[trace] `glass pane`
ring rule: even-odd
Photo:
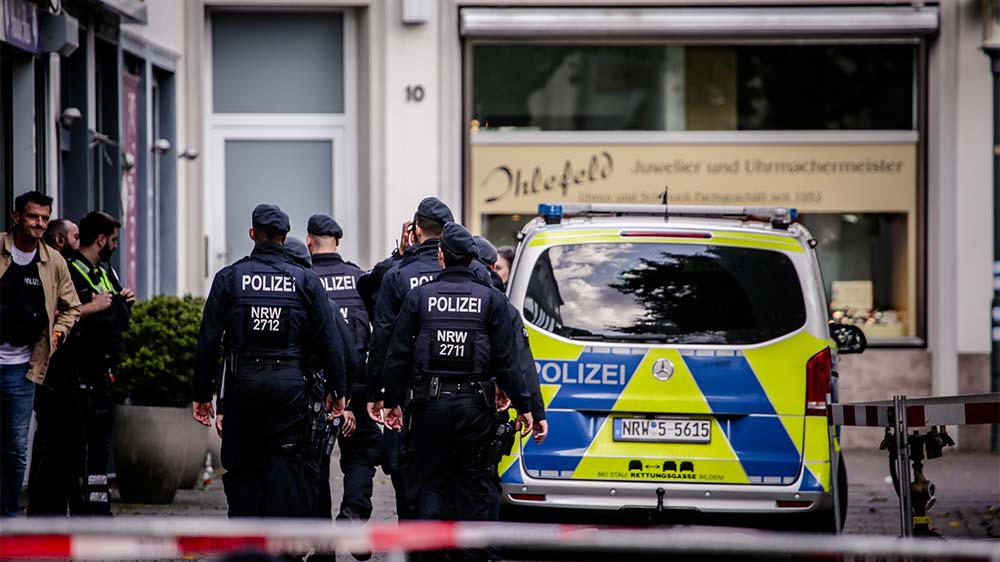
[[[482,130],[512,127],[527,130],[811,130],[838,129],[869,130],[914,130],[915,45],[810,45],[682,46],[642,45],[478,45],[473,48],[473,91],[472,114]]]
[[[601,341],[660,341],[677,344],[752,344],[770,340],[792,332],[804,325],[806,316],[802,291],[794,265],[785,254],[765,250],[689,244],[614,244],[559,245],[547,249],[535,263],[525,299],[524,312],[526,320],[564,337]]]
[[[226,226],[228,263],[246,254],[253,248],[248,233],[253,208],[260,203],[276,204],[290,216],[291,234],[304,240],[307,221],[312,214],[320,212],[333,213],[333,147],[331,141],[256,141],[230,140],[225,142]]]
[[[517,235],[526,223],[533,219],[537,215],[531,214],[499,215],[501,214],[489,215],[481,215],[481,227],[482,235],[492,242],[497,247],[505,245],[516,247],[518,242]]]
[[[800,216],[800,221],[808,228],[818,243],[817,250],[824,276],[832,320],[856,325],[863,329],[870,339],[901,337],[915,334],[911,306],[910,269],[907,238],[907,216],[903,213],[848,213],[844,214],[809,214]]]
[[[338,13],[217,12],[212,17],[213,109],[217,113],[344,113],[343,39],[343,15]]]

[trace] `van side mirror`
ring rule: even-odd
[[[842,354],[854,354],[861,353],[867,348],[867,340],[862,330],[856,326],[846,324],[830,323],[829,327],[830,335],[837,345],[837,353]]]

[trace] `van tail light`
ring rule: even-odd
[[[831,384],[832,361],[830,348],[826,348],[810,358],[807,363],[806,415],[826,416],[826,395],[830,392]]]

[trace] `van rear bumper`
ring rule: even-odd
[[[528,508],[543,508],[595,510],[657,509],[657,489],[664,489],[663,508],[669,510],[694,510],[707,513],[746,514],[791,514],[830,510],[833,504],[831,491],[799,491],[799,482],[785,486],[744,484],[724,485],[636,482],[587,480],[548,480],[531,478],[522,473],[523,483],[503,483],[501,500],[504,505]],[[796,502],[793,507],[778,507],[779,502]],[[533,499],[517,499],[511,495],[528,495]],[[801,502],[811,502],[808,506]]]

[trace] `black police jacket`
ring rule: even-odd
[[[356,344],[355,337],[350,326],[347,321],[341,321],[341,305],[327,286],[327,281],[323,279],[324,271],[329,269],[321,265],[339,264],[340,267],[349,264],[360,271],[353,263],[343,261],[337,253],[321,254],[313,256],[311,262],[302,262],[286,253],[286,260],[290,263],[311,269],[320,277],[326,291],[331,309],[333,321],[344,350],[345,374],[347,381],[347,397],[351,398],[351,385],[356,383],[359,376],[363,376],[363,358],[356,350]],[[322,370],[323,366],[322,357],[319,351],[308,346],[305,350],[306,366],[311,369]],[[318,264],[322,269],[315,269]],[[329,259],[336,256],[336,260]]]
[[[372,401],[381,399],[381,392],[386,355],[393,328],[405,298],[411,289],[435,278],[441,271],[437,258],[439,240],[436,238],[408,248],[403,257],[384,275],[376,298],[375,311],[372,320],[372,337],[369,355],[366,385]]]
[[[486,324],[490,347],[489,372],[510,398],[514,407],[521,411],[530,411],[529,393],[525,390],[517,358],[517,351],[508,304],[504,295],[491,286],[480,282],[468,267],[456,267],[447,268],[432,282],[478,283],[486,287],[491,294],[491,298],[487,299]],[[390,408],[400,405],[407,391],[414,383],[413,376],[415,349],[415,339],[420,329],[420,291],[410,291],[405,297],[392,333],[384,369],[385,407]]]
[[[327,392],[337,397],[346,395],[345,360],[345,349],[323,286],[316,274],[309,270],[303,270],[296,276],[302,279],[301,287],[297,287],[307,317],[307,328],[301,333],[304,340],[299,347],[317,350],[319,362],[326,374]],[[235,306],[233,290],[235,273],[234,265],[223,267],[216,275],[206,302],[198,340],[195,363],[193,400],[197,402],[209,402],[215,390],[216,372],[229,317],[230,308]],[[276,244],[263,243],[256,245],[248,258],[280,269],[294,267],[288,263],[282,247]],[[235,349],[238,355],[246,350]]]
[[[543,398],[541,394],[538,373],[525,326],[517,309],[507,300],[516,342],[519,368],[525,389],[529,393],[531,401],[531,411],[534,421],[540,421],[546,419]],[[475,277],[483,283],[490,284],[500,292],[504,293],[504,285],[498,274],[478,260],[470,263],[470,269]]]
[[[400,262],[405,256],[414,254],[417,246],[410,246],[401,254],[396,248],[389,257],[379,262],[369,271],[363,274],[358,280],[358,292],[361,297],[368,312],[369,317],[373,319],[375,312],[376,298],[385,274]]]

